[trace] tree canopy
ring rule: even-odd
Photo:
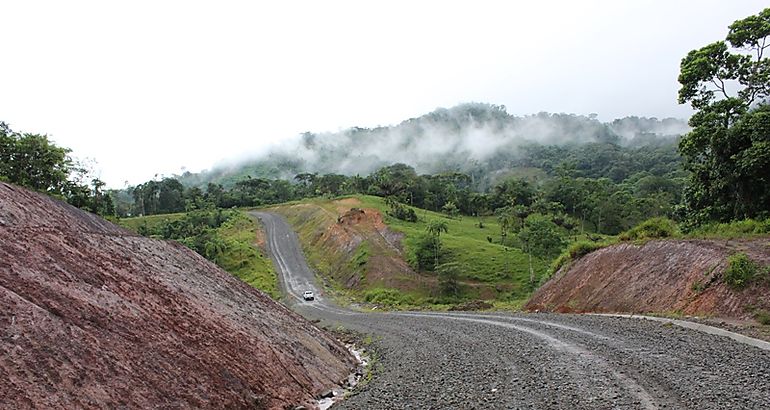
[[[103,191],[104,183],[97,178],[90,177],[85,169],[70,157],[70,149],[58,146],[48,139],[48,135],[14,132],[6,122],[0,121],[0,180],[22,186],[60,198],[75,206],[106,216],[112,216],[115,212],[112,199],[109,193]]]
[[[59,147],[50,142],[46,135],[13,132],[6,123],[0,122],[0,176],[9,182],[36,190],[60,195],[64,193],[69,175],[73,167],[73,162],[69,156],[70,149]]]
[[[726,41],[719,41],[690,52],[681,62],[679,103],[689,103],[696,111],[689,122],[693,129],[680,140],[679,150],[684,160],[684,168],[692,173],[685,191],[682,217],[690,227],[713,220],[720,221],[768,216],[770,211],[770,109],[767,105],[770,94],[770,61],[766,55],[770,33],[770,7],[757,14],[735,22],[730,26]]]

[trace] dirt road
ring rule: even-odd
[[[723,337],[703,333],[665,323],[633,319],[582,315],[441,313],[409,312],[362,313],[335,306],[315,284],[314,273],[306,264],[295,234],[282,217],[267,213],[256,213],[266,227],[269,250],[279,272],[282,286],[293,308],[307,317],[373,335],[377,356],[374,378],[355,394],[334,407],[345,409],[375,408],[380,409],[610,409],[761,409],[770,406],[770,352]],[[319,297],[313,303],[301,299],[303,290],[314,290]]]

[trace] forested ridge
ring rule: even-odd
[[[464,104],[448,110],[439,110],[393,127],[369,130],[357,128],[336,134],[304,134],[302,139],[305,152],[267,156],[252,165],[246,164],[225,174],[209,173],[185,175],[154,180],[132,187],[118,195],[118,213],[122,216],[177,212],[204,207],[260,206],[311,197],[368,194],[391,198],[405,205],[453,214],[475,215],[494,214],[495,210],[514,205],[533,206],[536,211],[561,213],[578,219],[596,232],[617,233],[651,216],[671,215],[679,201],[686,172],[682,171],[676,147],[678,135],[662,133],[687,129],[682,121],[629,117],[604,124],[591,117],[546,113],[520,118],[506,114],[504,107],[487,104]],[[433,149],[439,151],[414,165],[401,162],[385,164],[367,174],[344,174],[345,163],[356,155],[355,146],[397,145],[405,160],[413,147],[416,151]],[[443,130],[446,142],[430,148],[436,130]],[[478,153],[485,143],[492,146],[481,160],[474,158],[473,150]],[[338,172],[313,172],[299,166],[321,166]],[[362,161],[361,167],[373,165],[390,154],[382,151],[375,161]],[[436,173],[419,173],[419,166],[435,169]],[[518,135],[529,128],[531,139]],[[535,140],[552,141],[548,146]],[[472,130],[476,138],[468,138]]]
[[[187,172],[177,177],[184,185],[204,187],[210,182],[229,187],[246,177],[290,180],[299,173],[355,175],[367,176],[386,166],[401,163],[411,166],[420,174],[434,174],[459,171],[472,177],[476,190],[488,189],[505,176],[517,173],[520,168],[534,166],[550,170],[564,160],[557,152],[542,152],[558,147],[565,152],[596,144],[618,150],[626,148],[625,155],[633,155],[636,149],[648,150],[668,146],[673,154],[678,137],[689,130],[685,120],[627,117],[603,124],[594,115],[554,114],[542,113],[520,117],[508,114],[504,106],[480,103],[466,103],[447,109],[441,108],[419,117],[410,119],[394,126],[370,128],[353,127],[339,132],[306,132],[249,160],[233,164],[223,164],[197,174]],[[617,164],[621,167],[612,172],[617,183],[635,169],[623,170],[629,164]],[[621,160],[619,153],[608,153],[605,159],[614,162]],[[591,170],[594,177],[611,170]],[[537,155],[540,163],[532,164],[532,154]],[[588,169],[590,164],[577,164]]]

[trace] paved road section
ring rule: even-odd
[[[708,334],[660,322],[587,315],[402,312],[362,313],[335,306],[315,285],[314,273],[306,264],[295,235],[282,217],[267,213],[256,213],[266,227],[269,250],[281,277],[281,284],[294,308],[308,317],[373,335],[377,355],[374,378],[354,395],[333,407],[343,409],[738,409],[770,409],[770,352],[720,336]],[[301,300],[303,290],[314,290],[319,297],[314,303]]]

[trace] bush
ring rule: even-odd
[[[436,268],[436,262],[435,258],[437,242],[431,235],[424,235],[418,238],[415,248],[415,257],[416,267],[418,270],[429,271],[434,271]],[[439,257],[441,257],[441,253],[440,251]]]
[[[545,276],[549,276],[556,272],[564,266],[571,262],[571,258],[569,257],[569,253],[565,251],[553,261],[550,268],[549,275]]]
[[[569,263],[582,257],[594,251],[605,247],[609,245],[608,243],[581,241],[573,243],[555,259],[551,266],[548,277],[555,273],[564,266],[568,265]]]
[[[409,295],[404,294],[395,289],[375,288],[377,289],[372,289],[365,292],[364,297],[365,301],[370,303],[387,306],[395,306],[414,303],[413,298]]]
[[[385,201],[390,208],[387,214],[401,220],[409,222],[416,222],[418,218],[415,212],[412,208],[405,205],[390,197],[387,197]]]
[[[574,260],[578,259],[594,251],[602,248],[607,246],[606,244],[595,242],[588,242],[583,241],[579,242],[575,242],[568,247],[567,251],[571,259]]]
[[[623,241],[647,239],[666,238],[673,236],[678,232],[678,230],[675,222],[667,218],[659,217],[646,220],[633,228],[619,235],[619,239]]]
[[[737,253],[728,257],[728,266],[723,275],[723,281],[731,287],[735,289],[741,289],[745,287],[756,277],[759,270],[758,264],[750,259],[745,253]]]
[[[761,324],[764,325],[770,325],[770,312],[764,310],[760,310],[754,314],[754,318]]]
[[[442,295],[447,296],[457,297],[460,295],[461,291],[458,279],[464,267],[456,262],[450,262],[441,265],[436,268],[439,276],[439,288]]]

